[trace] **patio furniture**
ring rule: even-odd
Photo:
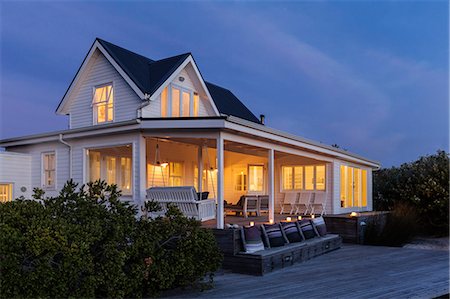
[[[267,195],[258,195],[259,205],[259,210],[258,215],[262,214],[260,213],[263,212],[269,212],[269,196]]]
[[[311,214],[314,214],[315,212],[315,207],[317,207],[322,210],[320,210],[320,213],[321,217],[324,213],[325,215],[326,201],[326,193],[324,192],[316,192],[314,195],[314,200],[311,204]]]
[[[150,215],[154,217],[164,215],[167,211],[167,205],[171,203],[177,206],[186,217],[192,217],[198,220],[203,221],[215,219],[216,207],[215,199],[208,199],[198,200],[198,196],[194,187],[190,186],[185,186],[181,187],[154,187],[147,189],[146,201],[152,200],[160,204],[162,210],[157,212],[152,212]]]
[[[246,219],[248,217],[248,213],[252,213],[253,212],[257,215],[259,215],[259,204],[258,197],[255,195],[243,195],[240,199],[236,205],[228,204],[230,205],[225,205],[225,211],[232,212],[236,212],[236,215],[241,212]]]
[[[280,208],[281,206],[280,214],[283,214],[284,212],[284,207],[286,206],[290,206],[291,209],[290,210],[289,214],[293,214],[294,210],[296,210],[296,206],[298,198],[298,193],[285,193],[284,199],[280,202]]]
[[[310,209],[312,209],[311,205],[312,203],[312,192],[301,192],[299,196],[299,197],[298,201],[296,205],[296,209],[295,214],[299,213],[299,212],[303,207],[304,211],[303,214],[306,215]]]

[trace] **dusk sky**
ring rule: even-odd
[[[1,48],[0,139],[68,128],[67,117],[55,115],[55,110],[95,38],[101,38],[153,59],[159,59],[187,52],[192,53],[205,79],[232,90],[256,115],[265,114],[268,126],[328,144],[336,144],[350,151],[380,162],[386,167],[412,161],[422,155],[435,153],[439,149],[448,150],[449,123],[448,66],[449,26],[447,1],[343,1],[237,2],[29,2],[4,2],[0,3],[1,15]]]

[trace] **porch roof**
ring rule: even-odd
[[[375,169],[380,168],[380,163],[376,161],[368,159],[359,155],[318,142],[304,138],[236,117],[230,116],[222,116],[218,117],[176,118],[163,118],[139,119],[128,121],[53,132],[8,139],[0,140],[0,147],[8,147],[45,142],[57,141],[62,138],[67,139],[73,139],[91,136],[99,136],[112,133],[117,133],[134,131],[137,132],[144,130],[149,132],[166,131],[177,132],[175,131],[184,130],[181,132],[209,130],[235,132],[252,138],[276,145],[282,145],[314,152],[320,154],[370,166]]]

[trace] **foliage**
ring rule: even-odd
[[[410,204],[402,202],[398,202],[394,207],[390,213],[385,217],[387,215],[377,215],[372,222],[368,223],[365,234],[364,241],[365,244],[391,246],[401,246],[410,241],[418,232],[418,215],[415,207]]]
[[[199,281],[208,274],[216,270],[220,266],[221,257],[214,238],[211,232],[201,228],[199,222],[185,217],[175,207],[171,207],[166,216],[153,219],[138,219],[136,209],[127,203],[119,200],[120,192],[115,185],[108,185],[101,180],[76,189],[78,185],[69,180],[56,198],[44,198],[43,190],[35,189],[34,200],[21,199],[0,205],[0,271],[1,275],[0,298],[17,297],[135,297],[152,296],[160,291],[180,286],[187,286]]]
[[[376,210],[392,210],[395,205],[400,202],[408,203],[416,209],[421,225],[425,232],[437,235],[443,235],[448,234],[449,230],[449,157],[447,153],[439,150],[436,154],[422,157],[416,161],[403,164],[399,167],[395,167],[384,169],[374,173],[374,206]]]

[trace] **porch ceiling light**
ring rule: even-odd
[[[161,166],[161,167],[165,168],[169,165],[168,164],[167,162],[164,162],[160,164]]]

